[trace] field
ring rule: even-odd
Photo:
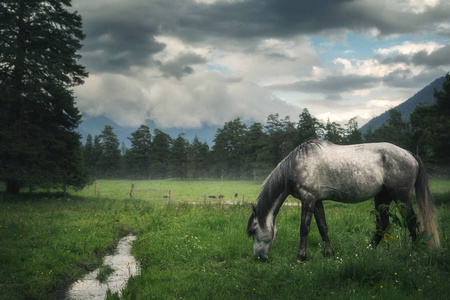
[[[393,226],[389,232],[392,237],[383,241],[375,251],[368,246],[374,230],[373,201],[352,205],[330,202],[325,203],[330,238],[336,252],[333,258],[323,256],[323,246],[314,220],[308,242],[308,262],[294,264],[299,241],[300,206],[283,206],[277,219],[279,237],[269,255],[269,261],[262,263],[252,257],[252,241],[246,237],[246,225],[251,210],[250,204],[257,196],[261,182],[243,181],[98,181],[99,196],[95,198],[94,185],[81,191],[64,194],[56,192],[24,193],[17,197],[0,196],[0,294],[3,299],[62,299],[69,284],[100,265],[104,255],[113,251],[118,240],[130,232],[138,236],[133,245],[133,254],[141,265],[141,275],[130,279],[122,299],[174,299],[179,298],[220,299],[315,299],[448,299],[450,267],[449,239],[450,229],[450,180],[432,179],[431,186],[438,210],[441,245],[440,250],[432,250],[422,247],[412,250],[407,234],[401,226]],[[134,183],[134,198],[129,197],[130,185]],[[223,199],[209,199],[213,196],[225,195]],[[169,206],[165,197],[171,189]],[[118,295],[109,295],[112,300]]]

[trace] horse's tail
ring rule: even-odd
[[[425,231],[427,235],[432,235],[432,238],[428,242],[428,246],[438,248],[440,244],[438,232],[437,227],[437,223],[436,210],[429,186],[428,181],[428,177],[422,162],[418,156],[414,156],[417,161],[419,165],[419,170],[415,185],[415,189],[417,201],[418,209],[418,220],[420,223],[420,231]]]

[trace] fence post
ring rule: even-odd
[[[244,206],[245,203],[244,198],[244,194],[242,197],[242,203]]]
[[[204,196],[204,204],[206,204],[206,193]]]
[[[98,197],[98,184],[99,183],[95,182],[95,196]]]
[[[169,189],[168,191],[167,204],[167,205],[171,205],[170,204],[171,190]]]
[[[133,197],[134,188],[134,184],[131,184],[130,197]]]

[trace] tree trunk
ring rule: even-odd
[[[18,195],[20,190],[20,182],[16,180],[7,180],[6,185],[7,183],[6,192],[7,194],[14,195]]]

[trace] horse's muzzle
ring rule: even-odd
[[[255,252],[254,256],[261,261],[264,262],[268,259],[268,256],[266,254],[256,253]]]

